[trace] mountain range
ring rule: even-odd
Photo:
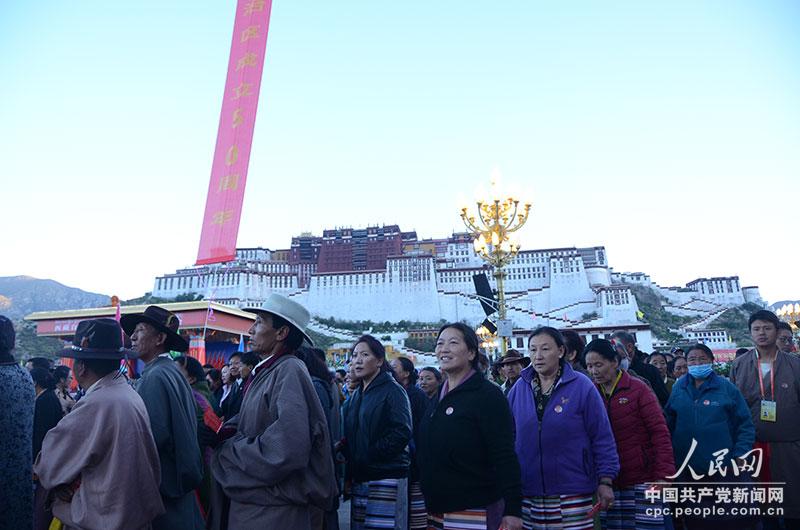
[[[11,276],[9,277],[0,277],[0,313],[13,320],[19,320],[30,313],[38,311],[51,311],[105,306],[110,305],[110,297],[106,295],[88,292],[80,289],[66,286],[53,280],[45,279],[39,279],[27,276]]]

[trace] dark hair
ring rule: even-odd
[[[53,371],[53,376],[56,382],[60,382],[62,380],[66,380],[69,376],[71,370],[68,366],[62,365],[58,365],[60,366],[55,367]]]
[[[212,364],[208,363],[204,364],[203,363],[202,367],[204,370],[207,369],[214,369],[214,367]]]
[[[585,368],[585,360],[584,353],[585,343],[582,337],[576,332],[572,330],[563,330],[561,333],[565,341],[567,355],[572,351],[576,351],[576,356],[575,361]]]
[[[111,373],[119,370],[120,366],[120,360],[116,359],[78,359],[78,361],[82,362],[87,370],[100,377],[103,377]]]
[[[762,309],[755,312],[750,315],[748,322],[748,328],[750,329],[755,321],[758,320],[769,322],[776,326],[776,328],[779,326],[781,321],[778,318],[772,311]]]
[[[52,390],[55,386],[56,381],[50,371],[40,367],[35,367],[30,370],[30,375],[36,385],[47,390]]]
[[[596,353],[608,361],[619,361],[619,354],[609,340],[605,339],[595,339],[585,346],[582,353],[584,358],[584,360],[590,351]]]
[[[491,369],[492,364],[488,356],[482,352],[478,352],[480,373],[485,373],[490,367]]]
[[[326,382],[331,382],[333,378],[327,366],[325,359],[325,354],[321,349],[304,346],[296,350],[295,355],[304,362],[310,375]]]
[[[690,353],[694,350],[699,350],[703,352],[713,363],[714,361],[714,356],[712,350],[704,344],[698,343],[691,346],[687,349],[686,353],[688,358],[689,353]]]
[[[30,357],[25,363],[29,362],[32,364],[32,368],[41,368],[50,371],[51,369],[51,362],[49,359],[42,357]]]
[[[458,330],[462,335],[468,349],[469,350],[475,352],[475,356],[471,362],[471,366],[476,372],[481,373],[480,364],[480,343],[476,333],[472,328],[461,322],[444,324],[439,330],[437,336],[437,343],[442,333],[447,329],[452,328]]]
[[[213,368],[208,372],[207,377],[209,377],[212,381],[213,382],[220,382],[221,384],[222,380],[221,371],[215,368]]]
[[[735,353],[735,357],[737,358],[744,354],[745,354],[750,350],[747,348],[738,348]]]
[[[356,346],[361,343],[365,343],[375,357],[384,361],[380,366],[380,372],[390,372],[391,368],[386,360],[386,354],[385,349],[381,342],[373,336],[368,334],[365,334],[360,337],[353,345],[350,350],[350,356],[352,356]]]
[[[335,370],[335,373],[342,375],[344,377],[346,377],[347,373],[347,371],[341,368]]]
[[[566,346],[564,338],[560,332],[556,329],[552,327],[546,326],[540,326],[533,331],[528,339],[529,346],[532,339],[537,336],[543,334],[550,336],[559,347],[564,347],[566,351]]]
[[[440,372],[436,368],[429,366],[427,366],[419,370],[420,375],[422,371],[427,371],[433,374],[438,383],[442,383],[442,376]]]
[[[664,358],[665,364],[667,361],[666,356],[662,353],[658,352],[654,352],[649,355],[648,360],[648,364],[652,364],[652,361],[653,357],[658,356],[662,357],[663,360]]]
[[[400,356],[395,359],[402,365],[403,370],[409,373],[409,378],[408,383],[410,387],[416,384],[418,378],[418,374],[412,361],[406,357]]]
[[[781,330],[785,330],[791,332],[789,333],[793,333],[791,326],[786,322],[782,321],[777,325],[777,329],[780,331]]]
[[[269,313],[272,319],[272,327],[277,330],[284,326],[289,327],[289,333],[285,342],[289,350],[294,351],[301,347],[305,339],[305,337],[300,330],[287,320],[275,314]]]
[[[623,331],[617,331],[612,334],[612,339],[618,339],[625,345],[636,345],[636,341],[633,335],[627,332]]]
[[[242,364],[246,365],[253,369],[261,360],[257,354],[251,351],[249,351],[242,354],[241,359]]]
[[[194,378],[198,382],[205,380],[205,373],[199,361],[193,357],[187,356],[180,356],[175,358],[175,362],[185,368],[189,376]]]
[[[243,352],[237,351],[235,352],[233,352],[229,358],[228,363],[225,363],[229,365],[230,361],[231,362],[234,357],[239,357],[240,361],[241,361]]]

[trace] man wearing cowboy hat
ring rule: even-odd
[[[152,520],[164,511],[159,489],[160,473],[158,453],[152,435],[149,418],[143,401],[119,373],[120,360],[129,352],[123,348],[120,327],[114,319],[103,318],[79,322],[72,346],[62,351],[59,356],[75,358],[73,371],[76,379],[87,392],[68,414],[46,435],[34,469],[43,487],[50,490],[53,514],[69,528],[135,529],[149,528]]]
[[[121,326],[130,337],[132,348],[146,365],[135,388],[146,406],[161,465],[161,479],[160,490],[166,513],[153,521],[153,529],[158,530],[198,530],[205,527],[194,492],[203,480],[203,464],[197,436],[197,419],[194,399],[189,385],[167,352],[188,350],[188,342],[178,334],[179,321],[176,315],[165,309],[157,306],[148,306],[143,313],[123,315],[120,320]]]
[[[521,371],[530,364],[530,358],[522,356],[517,350],[511,349],[497,362],[501,372],[505,379],[503,386],[503,393],[507,396],[513,386],[520,377]]]
[[[252,382],[244,396],[239,415],[225,423],[226,427],[235,426],[237,431],[218,448],[212,460],[212,470],[215,478],[231,501],[227,528],[290,528],[294,530],[307,530],[311,528],[310,512],[330,509],[337,492],[326,418],[304,363],[293,354],[305,340],[313,344],[305,329],[310,319],[309,313],[302,305],[273,293],[261,307],[244,309],[256,314],[256,319],[249,331],[251,348],[261,359],[253,371]]]

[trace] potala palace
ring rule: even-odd
[[[473,275],[485,273],[493,289],[497,289],[491,268],[475,254],[469,233],[457,233],[442,239],[418,239],[415,232],[404,232],[396,225],[360,229],[346,228],[324,230],[321,237],[308,234],[293,237],[289,249],[240,248],[234,261],[223,264],[186,268],[156,278],[152,294],[157,297],[172,298],[182,294],[197,293],[221,303],[238,306],[255,305],[274,292],[293,298],[308,308],[315,317],[381,322],[416,321],[422,322],[463,321],[477,325],[485,318],[473,284]],[[678,315],[697,318],[679,332],[689,340],[702,340],[715,348],[729,348],[727,335],[711,325],[715,316],[730,307],[749,302],[763,304],[757,287],[741,287],[738,277],[699,278],[682,287],[660,287],[644,273],[619,273],[610,268],[604,246],[585,248],[562,248],[522,250],[506,269],[505,291],[509,318],[514,322],[516,346],[535,326],[544,325],[575,329],[588,340],[622,329],[634,333],[643,350],[650,351],[654,341],[648,325],[637,318],[639,308],[630,288],[632,284],[647,286],[663,297],[663,309]]]

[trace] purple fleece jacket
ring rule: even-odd
[[[619,460],[612,431],[601,396],[590,380],[584,375],[576,372],[565,362],[562,374],[545,409],[541,425],[538,420],[533,390],[531,384],[534,374],[532,365],[523,370],[521,376],[508,395],[516,430],[515,447],[521,467],[522,477],[522,491],[524,496],[564,495],[579,495],[590,494],[596,491],[599,477],[615,478],[619,470]]]

